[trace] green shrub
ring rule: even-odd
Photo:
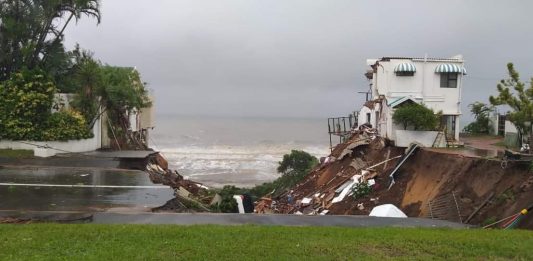
[[[8,80],[0,84],[0,138],[18,140],[22,140],[26,139],[33,140],[37,138],[39,130],[42,130],[51,112],[54,94],[56,90],[55,86],[49,78],[44,75],[41,71],[36,71],[24,70],[24,71],[12,74]]]
[[[474,134],[489,134],[490,121],[489,117],[494,108],[480,102],[474,102],[476,103],[469,104],[470,110],[473,115],[474,115],[475,121],[467,125],[463,130],[464,132]]]
[[[352,196],[354,199],[358,199],[362,198],[366,196],[370,193],[372,189],[371,186],[369,186],[367,182],[361,182],[354,185],[351,190],[352,190]]]
[[[415,130],[427,131],[431,131],[436,129],[439,121],[439,114],[435,114],[433,110],[428,108],[424,105],[413,103],[411,104],[403,105],[395,110],[393,114],[393,120],[395,124],[402,125],[406,130],[410,125]]]
[[[0,118],[0,139],[47,141],[59,140],[80,139],[92,137],[92,132],[88,129],[84,119],[79,113],[72,111],[66,111],[51,113],[54,96],[56,92],[56,87],[50,79],[40,71],[36,70],[30,71],[26,70],[13,74],[10,79],[0,84]]]
[[[294,186],[299,182],[304,179],[311,170],[313,168],[318,164],[318,159],[315,157],[304,151],[292,150],[290,154],[285,154],[277,169],[281,176],[272,182],[267,182],[249,189],[232,186],[225,186],[218,192],[222,198],[222,202],[218,205],[216,210],[221,212],[232,213],[238,212],[237,208],[237,204],[233,198],[233,195],[248,194],[257,199],[266,195],[272,192],[279,193],[289,188]]]
[[[88,129],[84,118],[78,113],[74,111],[61,111],[52,114],[48,119],[46,129],[42,131],[41,140],[63,140],[84,139],[93,137],[93,133]]]
[[[221,195],[222,200],[217,206],[217,211],[225,213],[236,213],[238,212],[238,208],[237,203],[233,198],[234,195],[237,195],[246,193],[248,191],[245,189],[230,185],[226,185],[219,191],[220,197]]]

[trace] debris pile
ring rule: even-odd
[[[385,188],[389,185],[388,171],[398,160],[402,154],[403,150],[389,146],[387,140],[376,135],[376,131],[368,126],[361,126],[358,130],[354,130],[352,136],[345,142],[338,145],[328,157],[321,159],[321,164],[314,169],[305,179],[291,190],[282,194],[276,198],[262,198],[256,205],[255,212],[260,213],[274,213],[315,215],[338,214],[368,214],[368,208],[379,203],[376,198],[371,199],[372,204],[368,204],[366,194],[358,199],[358,195],[367,193]],[[362,189],[369,189],[366,193],[362,193]],[[343,209],[347,207],[351,210],[347,212]]]
[[[273,213],[315,215],[369,215],[373,208],[386,204],[391,204],[410,217],[423,217],[477,225],[483,225],[513,215],[533,204],[533,177],[528,166],[511,161],[503,170],[498,159],[465,156],[452,150],[438,151],[432,149],[420,148],[416,143],[407,148],[394,147],[385,139],[376,135],[374,130],[367,126],[363,126],[353,132],[350,138],[335,147],[329,156],[321,159],[321,164],[311,171],[304,180],[285,192],[278,192],[273,198],[263,198],[256,203],[255,212],[260,213]],[[522,228],[533,228],[533,215],[525,215],[516,226]]]
[[[147,163],[146,170],[153,183],[166,185],[171,187],[174,191],[175,198],[170,200],[164,205],[153,209],[154,212],[164,211],[181,212],[209,212],[211,211],[208,206],[218,203],[213,195],[210,194],[209,188],[197,182],[186,179],[176,171],[173,171],[168,168],[168,164],[161,154],[157,153],[150,156]]]

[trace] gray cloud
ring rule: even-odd
[[[103,19],[99,26],[89,19],[84,19],[67,30],[67,47],[76,43],[95,52],[96,57],[109,64],[137,67],[156,95],[158,113],[169,113],[250,116],[279,116],[312,117],[343,116],[359,107],[364,97],[356,92],[367,90],[368,84],[363,74],[367,68],[365,59],[387,56],[417,56],[446,57],[463,53],[469,74],[465,83],[463,113],[468,114],[466,104],[477,100],[486,101],[489,94],[494,93],[497,81],[506,75],[506,62],[513,61],[526,79],[533,75],[533,28],[530,23],[529,12],[533,7],[533,1],[464,1],[460,0],[436,1],[307,1],[260,1],[256,0],[228,1],[179,1],[103,0]]]

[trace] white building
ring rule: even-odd
[[[393,123],[392,116],[395,109],[403,104],[412,102],[423,104],[437,112],[442,112],[440,129],[446,133],[445,139],[458,141],[460,128],[459,121],[461,114],[461,95],[464,75],[466,74],[463,57],[459,55],[451,58],[418,58],[396,57],[386,57],[379,59],[368,59],[367,64],[372,68],[365,74],[371,82],[371,93],[372,101],[365,103],[359,114],[359,125],[368,122],[378,129],[381,135],[399,143],[398,130],[403,130],[403,126],[399,126]],[[436,139],[437,132],[428,133],[427,140]]]
[[[106,149],[113,148],[115,141],[113,137],[113,133],[108,132],[110,124],[107,114],[104,112],[99,118],[95,120],[92,130],[94,136],[92,138],[75,140],[61,141],[22,141],[0,140],[0,149],[18,149],[33,150],[35,156],[42,157],[48,157],[53,156],[59,153],[71,152],[75,153],[88,152],[100,149]],[[130,126],[130,130],[135,137],[149,147],[149,137],[150,131],[155,127],[154,116],[154,97],[151,93],[149,96],[152,106],[138,110],[134,109],[129,115]],[[51,109],[52,112],[57,112],[63,110],[69,110],[71,107],[70,102],[74,99],[75,94],[59,93],[54,96],[54,103]]]

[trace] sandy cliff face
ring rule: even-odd
[[[427,216],[431,214],[428,202],[439,195],[454,193],[462,220],[465,221],[481,204],[486,203],[468,222],[472,224],[481,224],[509,216],[533,204],[533,175],[528,171],[528,165],[510,164],[505,169],[501,168],[501,162],[497,159],[487,159],[440,153],[432,151],[420,150],[403,168],[405,175],[401,178],[407,181],[405,191],[402,196],[401,206],[404,208],[413,204],[419,204],[420,208],[412,210],[409,214],[416,216]],[[529,213],[521,223],[521,227],[533,228],[533,213]]]

